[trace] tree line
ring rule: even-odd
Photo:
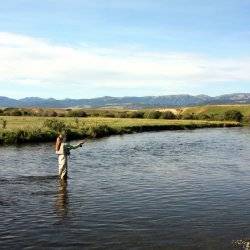
[[[29,116],[52,117],[98,117],[121,118],[130,118],[153,119],[167,119],[171,120],[175,119],[192,120],[219,120],[232,121],[243,122],[244,116],[240,111],[236,110],[230,110],[220,114],[193,113],[186,113],[182,114],[180,113],[176,114],[171,111],[144,110],[135,111],[121,110],[96,110],[70,109],[60,110],[58,111],[50,109],[34,109],[8,108],[0,109],[0,116]],[[3,118],[1,121],[2,127],[6,126],[6,122]]]

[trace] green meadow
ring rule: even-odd
[[[125,118],[90,117],[79,118],[71,117],[58,117],[54,118],[46,117],[20,116],[2,116],[0,119],[2,121],[0,131],[0,144],[10,144],[34,142],[43,142],[54,141],[60,131],[65,131],[70,139],[94,138],[98,138],[113,135],[118,135],[149,131],[172,130],[179,130],[200,128],[221,127],[229,127],[240,126],[240,123],[231,121],[217,121],[195,120],[181,120],[151,119]]]
[[[199,106],[182,108],[180,112],[183,116],[193,114],[197,116],[205,115],[219,119],[219,120],[222,119],[226,111],[235,110],[241,112],[244,116],[244,120],[249,120],[250,114],[250,105],[243,105],[237,104],[239,105],[211,105]]]

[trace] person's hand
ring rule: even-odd
[[[86,141],[86,140],[82,140],[79,144],[81,147]]]

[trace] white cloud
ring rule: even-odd
[[[0,32],[0,86],[7,83],[13,83],[22,85],[38,85],[49,86],[52,84],[62,88],[67,85],[74,84],[74,87],[81,89],[92,86],[96,88],[109,88],[124,89],[143,88],[168,89],[173,92],[184,87],[207,84],[214,85],[221,83],[245,81],[250,81],[250,57],[233,59],[221,58],[212,58],[202,55],[183,53],[157,53],[135,50],[95,48],[85,46],[73,47],[59,45],[43,39],[10,33]]]

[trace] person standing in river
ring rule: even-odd
[[[80,147],[86,142],[84,141],[82,141],[76,145],[72,145],[66,142],[66,135],[61,134],[57,137],[56,144],[56,153],[58,156],[58,164],[59,170],[58,168],[59,174],[59,176],[61,180],[65,180],[67,179],[68,171],[68,157],[70,154],[70,150],[79,148]]]

